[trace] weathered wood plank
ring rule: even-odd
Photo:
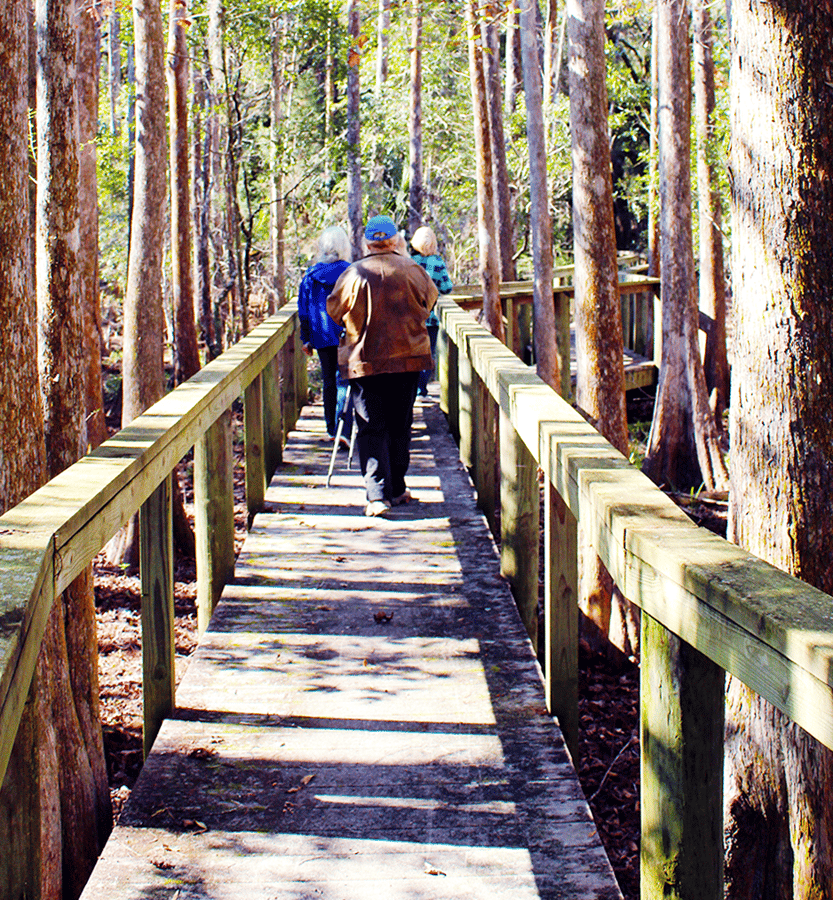
[[[266,467],[266,480],[270,480],[282,460],[283,448],[283,416],[281,400],[280,371],[280,360],[276,355],[264,370],[263,377],[264,433]]]
[[[143,668],[143,746],[145,758],[149,753],[163,720],[170,715],[175,705],[174,589],[172,503],[172,483],[170,473],[145,502],[139,511],[140,549],[141,624]]]

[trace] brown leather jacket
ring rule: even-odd
[[[425,322],[438,297],[437,288],[424,269],[408,257],[393,251],[371,251],[369,255],[355,262],[342,273],[327,300],[327,312],[336,323],[346,328],[338,349],[338,359],[342,374],[351,379],[385,373],[417,372],[433,366]]]

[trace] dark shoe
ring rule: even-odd
[[[414,499],[410,491],[406,489],[402,494],[396,497],[392,498],[391,502],[391,506],[397,506],[406,504],[410,502]]]

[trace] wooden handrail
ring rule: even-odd
[[[32,678],[47,619],[54,600],[90,562],[115,532],[139,510],[156,517],[154,532],[165,531],[165,504],[156,512],[157,500],[146,506],[190,448],[200,443],[237,398],[245,392],[248,403],[257,402],[261,409],[250,408],[249,421],[256,420],[260,442],[280,440],[294,423],[305,387],[299,365],[297,306],[293,301],[184,383],[177,387],[121,431],[0,517],[0,784],[4,776]],[[262,406],[263,389],[254,386],[276,357],[288,354],[292,360],[285,368],[285,378],[293,387],[281,397],[282,410]],[[276,464],[281,449],[269,446],[252,457],[250,467]],[[282,395],[274,390],[266,390],[271,404]],[[279,429],[269,426],[276,417],[283,423]],[[249,476],[260,485],[264,475]],[[160,574],[142,572],[142,580]],[[162,654],[172,653],[172,647],[159,649]],[[266,376],[275,376],[272,366]]]
[[[477,416],[468,412],[486,408],[483,394],[492,399],[556,494],[547,511],[545,598],[547,695],[569,743],[576,749],[577,698],[576,531],[580,526],[624,595],[642,609],[642,875],[644,883],[663,884],[666,877],[701,879],[686,889],[677,884],[678,896],[722,897],[722,786],[724,672],[739,679],[828,747],[833,748],[833,598],[692,523],[678,507],[530,369],[448,297],[438,299],[441,396],[452,429],[469,455],[476,488],[482,471],[494,471],[495,461],[470,459],[483,442],[476,443]],[[527,546],[526,561],[536,572],[510,578],[523,619],[531,621],[529,610],[537,606],[537,547]],[[502,538],[514,539],[528,521],[538,522],[538,508],[518,510],[501,503]],[[502,483],[523,483],[522,467],[501,460]],[[716,846],[691,849],[704,844],[704,832],[716,835]],[[511,443],[512,434],[501,429],[501,443]],[[667,672],[674,665],[678,684]]]

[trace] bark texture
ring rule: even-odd
[[[483,47],[477,0],[467,0],[465,5],[468,39],[469,61],[474,127],[474,138],[477,163],[478,229],[479,239],[479,264],[483,295],[483,315],[485,327],[501,341],[506,341],[499,292],[500,271],[495,236],[495,225],[492,163],[488,111],[483,60]]]
[[[830,499],[833,494],[833,292],[833,116],[830,70],[833,65],[833,3],[736,2],[732,8],[733,260],[735,334],[731,406],[732,473],[729,535],[745,548],[829,593],[833,593],[833,531]],[[821,899],[833,896],[833,838],[830,800],[833,771],[831,753],[738,683],[731,683],[727,713],[727,880],[732,897]]]
[[[699,319],[694,296],[694,269],[692,239],[690,170],[690,132],[691,110],[689,26],[686,0],[658,0],[657,31],[659,98],[659,159],[662,293],[662,356],[655,409],[644,470],[656,483],[684,491],[704,484],[707,489],[724,489],[728,484],[728,476],[713,415],[709,408],[698,338]]]

